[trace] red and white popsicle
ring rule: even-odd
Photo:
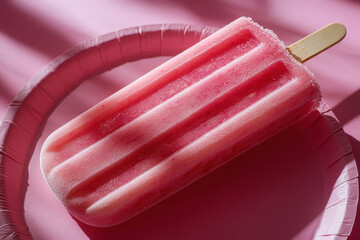
[[[207,38],[173,58],[101,102],[51,134],[44,144],[41,153],[41,167],[44,176],[55,195],[71,214],[89,225],[105,227],[118,224],[136,215],[174,193],[247,150],[276,134],[316,108],[320,100],[320,91],[311,73],[300,63],[315,55],[340,40],[345,34],[345,28],[339,24],[332,25],[292,45],[287,49],[272,31],[263,28],[248,18],[243,17],[231,23]],[[314,44],[309,48],[309,42]]]

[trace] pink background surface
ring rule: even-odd
[[[285,43],[289,44],[329,23],[340,22],[347,27],[348,33],[343,42],[306,63],[314,74],[322,89],[324,99],[333,109],[348,136],[359,166],[360,152],[360,81],[359,77],[360,51],[360,34],[358,30],[360,22],[360,1],[268,1],[264,0],[252,1],[179,1],[146,0],[130,1],[82,1],[70,1],[1,1],[0,6],[0,116],[2,116],[14,96],[37,71],[55,57],[64,51],[91,37],[133,26],[157,23],[187,23],[220,27],[241,16],[249,16],[267,28],[273,29]],[[90,80],[78,89],[74,96],[66,100],[49,120],[44,135],[115,91],[155,67],[167,58],[160,58],[155,60],[129,64]],[[157,212],[166,211],[168,205],[176,205],[177,201],[187,201],[186,195],[200,188],[212,197],[210,188],[203,188],[204,181],[176,196],[176,200],[172,199],[157,207]],[[146,218],[155,213],[155,209],[124,226],[123,234],[138,223],[147,223]],[[359,213],[350,239],[360,239],[360,218]],[[41,215],[29,214],[32,223],[41,222]],[[32,187],[37,182],[43,180],[30,177],[29,183]],[[97,234],[95,230],[87,229],[88,235],[93,236]],[[216,183],[216,173],[207,179]],[[45,207],[34,205],[34,210]],[[87,92],[96,93],[89,98]],[[168,216],[173,221],[177,221],[176,217]],[[37,168],[33,163],[29,168]],[[308,201],[317,201],[316,197]],[[50,199],[55,205],[56,199]],[[192,208],[197,205],[187,205]]]

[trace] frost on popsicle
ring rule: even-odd
[[[106,227],[118,224],[132,217],[174,193],[247,150],[272,136],[316,108],[320,99],[320,93],[311,73],[288,53],[283,43],[269,30],[263,28],[248,18],[240,18],[127,86],[52,133],[44,144],[41,154],[41,165],[43,173],[51,189],[63,205],[78,219],[90,225]]]

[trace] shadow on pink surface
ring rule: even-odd
[[[344,125],[359,115],[360,115],[360,108],[358,107],[360,102],[360,89],[359,89],[349,96],[336,106],[333,109],[333,111],[336,115],[340,122]]]
[[[215,27],[221,27],[242,16],[250,17],[263,26],[269,29],[273,29],[280,39],[292,41],[285,44],[291,44],[294,40],[295,42],[309,33],[301,32],[287,24],[286,22],[278,21],[269,9],[269,5],[267,0],[245,1],[235,1],[207,0],[194,1],[192,0],[177,0],[173,1],[159,0],[137,0],[137,1],[156,4],[160,6],[167,5],[185,9],[208,24],[211,23],[218,25]]]
[[[75,45],[76,44],[66,37],[69,36],[69,32],[73,33],[76,30],[62,27],[58,29],[48,24],[54,20],[44,18],[43,16],[37,16],[35,13],[28,9],[23,9],[21,5],[18,3],[10,1],[0,1],[0,32],[34,50],[46,55],[51,59]],[[85,80],[89,83],[88,84],[100,89],[102,88],[113,89],[114,92],[124,85],[114,84],[115,81],[106,76],[94,76],[93,78]],[[7,83],[11,82],[11,79],[3,79],[1,71],[7,71],[6,67],[0,70],[0,103],[10,103],[16,94],[16,92],[12,91]],[[87,109],[91,107],[82,99],[81,100],[76,94],[73,99],[79,104],[73,106],[74,111]],[[23,73],[24,69],[14,66],[18,73]],[[24,79],[24,83],[28,81],[28,79]],[[86,37],[82,36],[83,40]],[[0,113],[0,120],[2,116]]]
[[[48,24],[48,22],[31,13],[22,9],[11,1],[1,1],[0,6],[0,31],[33,49],[37,50],[51,57],[57,56],[62,51],[71,47],[75,44],[66,38],[64,34]]]
[[[6,102],[10,102],[12,100],[16,93],[10,89],[3,79],[1,75],[0,74],[0,98],[1,102],[2,100]],[[0,120],[2,116],[0,114]],[[1,74],[1,71],[0,73]]]
[[[201,18],[209,20],[217,20],[229,22],[241,16],[247,16],[241,14],[250,14],[260,16],[267,12],[268,5],[266,0],[255,0],[250,3],[246,1],[234,1],[208,0],[200,0],[196,1],[188,0],[175,0],[171,1],[163,0],[151,0],[145,2],[151,2],[152,4],[165,5],[173,5],[179,8],[183,8],[189,11],[195,15]],[[145,1],[143,0],[137,0],[140,1]]]

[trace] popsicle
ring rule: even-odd
[[[45,178],[55,195],[73,216],[90,225],[104,227],[116,225],[136,215],[183,188],[247,150],[269,138],[290,125],[317,107],[321,97],[319,88],[310,72],[286,50],[285,46],[272,31],[263,28],[249,18],[241,17],[223,28],[150,72],[106,99],[52,133],[45,142],[41,152],[41,168]]]

